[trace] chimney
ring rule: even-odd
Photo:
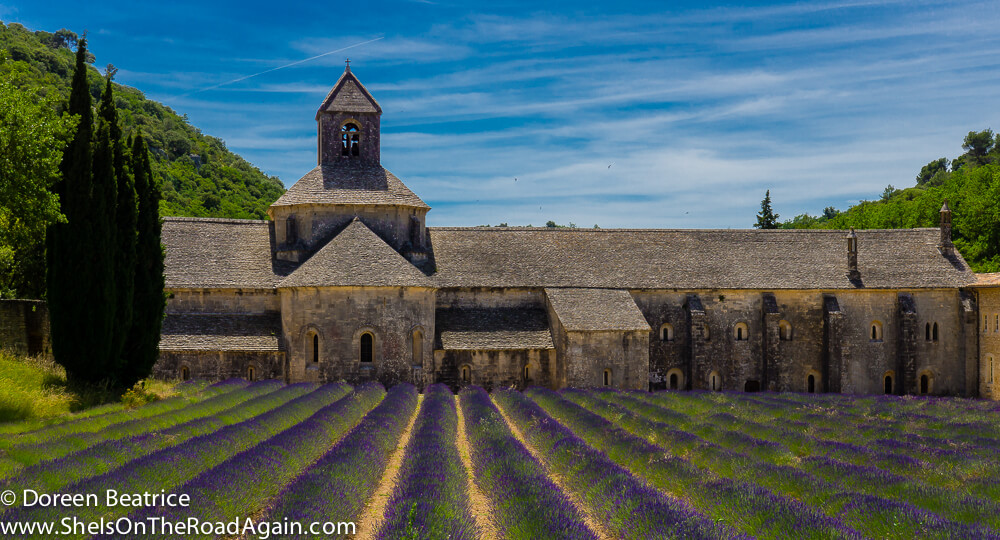
[[[852,281],[858,281],[861,277],[858,269],[857,254],[858,256],[857,237],[854,228],[851,228],[846,238],[847,239],[848,257],[848,269],[847,276]]]
[[[945,199],[940,211],[940,242],[938,247],[943,256],[950,257],[954,255],[954,246],[952,242],[952,213]]]

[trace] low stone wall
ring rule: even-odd
[[[9,350],[16,354],[34,356],[40,355],[51,356],[49,320],[46,303],[38,300],[0,300],[0,349]]]

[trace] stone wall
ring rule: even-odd
[[[15,354],[33,356],[38,355],[51,356],[51,351],[49,339],[50,333],[47,307],[43,301],[31,300],[0,300],[0,349],[8,350]]]
[[[456,390],[467,385],[478,385],[489,391],[500,388],[515,388],[520,390],[532,386],[552,387],[551,374],[555,357],[555,350],[484,350],[480,351],[466,350],[435,350],[435,382],[443,382],[451,386]],[[463,378],[463,368],[468,368],[468,378]],[[524,367],[528,368],[526,377]]]
[[[278,258],[293,260],[304,260],[304,256],[296,255],[297,251],[288,246],[288,228],[286,222],[290,216],[294,216],[296,238],[303,254],[310,254],[325,244],[356,217],[388,244],[398,251],[424,250],[427,240],[425,224],[427,209],[384,205],[296,205],[271,207],[275,224],[275,238],[279,248]]]
[[[184,370],[187,369],[188,378],[194,378],[220,381],[232,378],[243,378],[257,380],[284,378],[285,352],[210,351],[161,351],[159,358],[154,367],[153,376],[160,379],[173,380],[184,380]],[[253,372],[251,377],[251,367]]]
[[[317,135],[318,164],[330,164],[349,159],[354,159],[376,164],[380,163],[380,116],[375,113],[345,113],[341,112],[331,113],[323,112],[318,115],[317,121],[318,137]],[[349,121],[353,121],[360,129],[360,156],[345,157],[341,155],[342,145],[342,136],[341,127]]]
[[[270,289],[265,290],[245,289],[167,289],[168,299],[166,307],[166,313],[256,313],[275,312],[280,309],[280,299],[276,290]]]
[[[889,290],[823,291],[785,291],[715,290],[707,291],[633,291],[633,297],[653,330],[649,342],[650,384],[662,388],[671,369],[682,371],[686,388],[710,388],[712,375],[720,377],[722,389],[743,390],[755,388],[805,393],[812,375],[815,390],[865,394],[883,393],[885,375],[893,376],[893,393],[920,393],[920,376],[928,376],[928,393],[943,395],[971,395],[976,392],[967,386],[966,366],[970,359],[966,336],[969,330],[959,290],[922,290],[902,292]],[[670,339],[664,339],[663,325],[670,325]],[[877,340],[871,337],[873,324],[880,328]],[[938,324],[938,340],[933,339],[933,324]],[[744,339],[738,339],[737,328],[744,328]],[[925,339],[926,326],[932,329],[931,339]],[[790,335],[782,335],[783,326],[790,326]]]
[[[425,288],[379,287],[326,287],[281,289],[282,324],[289,355],[287,378],[291,381],[329,381],[344,380],[353,383],[369,380],[378,380],[387,386],[403,380],[423,386],[433,369],[433,342],[435,318],[434,290]],[[365,332],[373,335],[373,360],[370,364],[361,362],[360,341]],[[413,344],[415,330],[422,334],[416,366]],[[312,361],[313,344],[312,335],[319,336],[319,357],[317,362]]]
[[[1000,287],[983,287],[978,289],[978,296],[979,314],[977,328],[979,336],[979,367],[978,378],[980,395],[985,398],[1000,400]]]

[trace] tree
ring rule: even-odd
[[[949,165],[949,161],[945,156],[929,163],[922,167],[916,178],[916,181],[918,186],[926,184],[933,178],[940,173],[946,173]]]
[[[41,98],[16,87],[7,75],[0,77],[0,297],[26,296],[40,297],[44,291],[44,239],[47,226],[66,221],[59,208],[59,198],[52,190],[59,179],[59,168],[63,150],[76,123],[74,116],[55,114],[53,97]]]
[[[779,228],[778,221],[779,215],[773,212],[771,206],[771,199],[768,189],[765,196],[761,203],[761,210],[757,215],[757,221],[754,227],[760,229],[775,229]]]
[[[149,375],[157,358],[162,321],[166,300],[164,294],[164,262],[165,252],[161,242],[161,222],[159,214],[160,189],[151,170],[148,149],[141,133],[136,135],[131,151],[131,166],[134,176],[136,194],[138,201],[138,226],[132,317],[132,321],[125,347],[125,355],[128,360],[123,376],[123,386],[129,386]]]
[[[136,259],[136,234],[137,220],[136,195],[132,173],[127,165],[128,152],[119,122],[114,100],[112,80],[116,70],[113,65],[108,65],[105,89],[103,93],[99,110],[99,117],[109,130],[109,142],[112,153],[112,170],[115,188],[115,222],[110,230],[114,240],[114,258],[112,270],[116,299],[112,348],[112,358],[117,364],[113,371],[120,374],[128,360],[124,354],[125,340],[132,322],[133,300],[133,288]]]
[[[988,157],[995,144],[994,134],[990,128],[979,132],[970,131],[965,138],[962,147],[967,152],[955,160],[953,164],[953,171],[965,167],[976,167],[981,166],[989,162]]]
[[[881,201],[888,201],[898,190],[893,186],[890,183],[883,191],[880,198]]]
[[[823,209],[823,217],[828,220],[836,217],[840,213],[834,206],[829,206]]]
[[[89,382],[103,376],[109,348],[110,332],[105,280],[94,273],[107,259],[106,242],[94,241],[100,227],[95,228],[91,213],[93,209],[93,158],[92,154],[93,118],[87,72],[86,36],[78,40],[68,113],[79,117],[72,139],[64,152],[60,168],[63,177],[56,189],[67,222],[50,225],[47,236],[47,270],[46,279],[52,349],[56,362],[63,366],[71,383]]]

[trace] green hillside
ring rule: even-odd
[[[137,89],[116,84],[114,92],[123,129],[127,135],[140,128],[154,156],[153,171],[162,184],[161,215],[266,219],[266,209],[285,191],[279,178],[268,176],[236,154],[228,150],[222,140],[204,134],[168,107],[148,99]],[[11,78],[17,86],[42,95],[59,95],[63,108],[68,99],[73,68],[76,34],[65,29],[54,33],[28,30],[20,24],[0,22],[0,52],[6,58],[0,65],[0,76]],[[91,92],[96,104],[104,85],[103,75],[95,68],[91,68],[89,77]]]
[[[1000,136],[988,129],[980,132],[970,132],[963,143],[965,153],[951,161],[946,158],[937,159],[924,166],[916,177],[916,186],[899,190],[889,184],[877,201],[862,201],[843,212],[829,206],[819,217],[803,214],[783,223],[783,228],[817,228],[821,229],[938,227],[941,204],[946,200],[953,212],[953,238],[956,246],[976,272],[1000,272]]]

